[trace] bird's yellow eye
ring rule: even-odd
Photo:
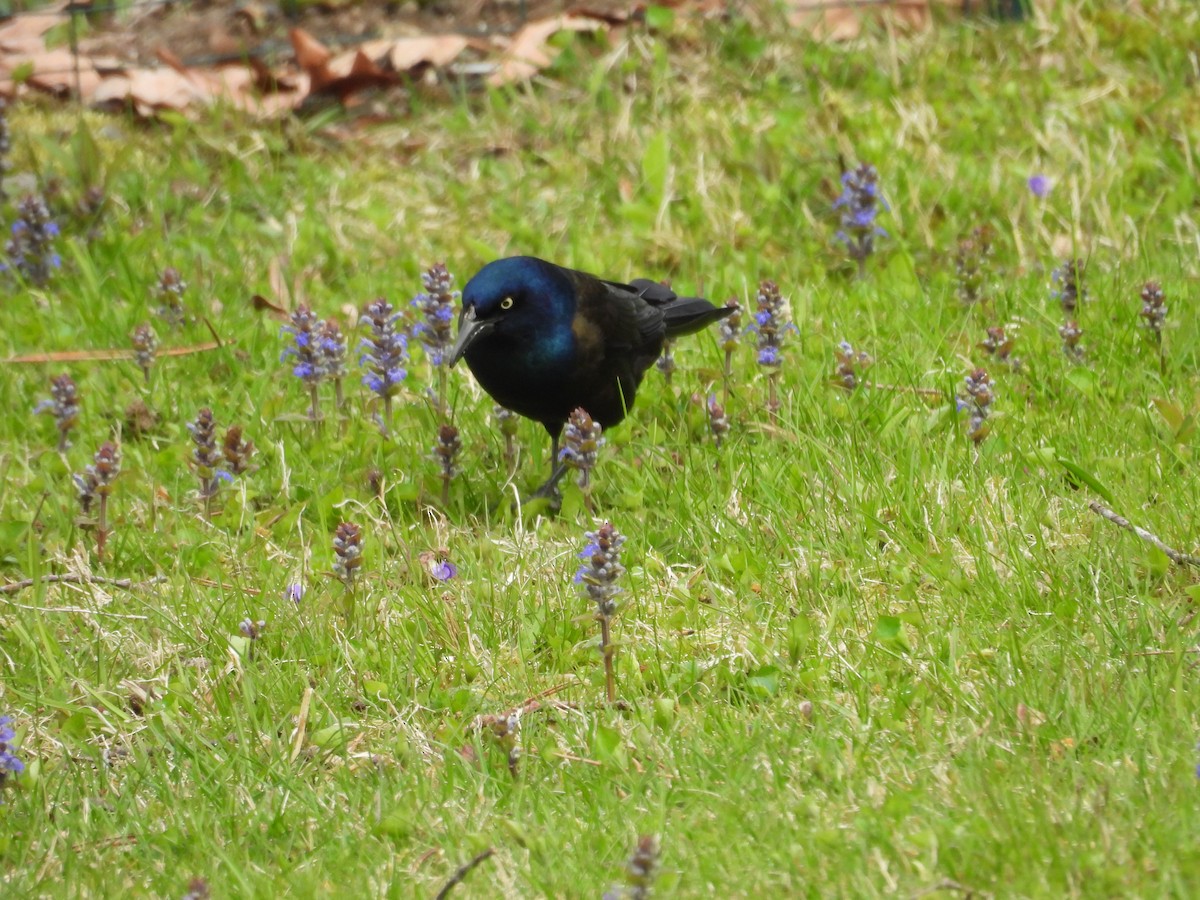
[[[504,310],[508,310],[513,306],[514,302],[513,297],[504,297],[500,303],[500,308]]]

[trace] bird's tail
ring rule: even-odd
[[[679,297],[659,307],[663,314],[666,328],[666,337],[671,338],[694,333],[732,313],[733,309],[729,307],[719,307],[702,298]]]

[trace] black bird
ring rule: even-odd
[[[732,312],[701,298],[681,297],[661,283],[639,278],[626,284],[604,280],[532,257],[512,257],[488,263],[464,287],[457,339],[448,356],[451,367],[463,356],[481,386],[502,406],[542,423],[552,438],[552,475],[538,493],[551,492],[565,469],[557,463],[560,433],[571,412],[581,407],[606,429],[620,422],[631,407],[645,370],[660,356],[666,339],[695,332]]]

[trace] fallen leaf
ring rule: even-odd
[[[558,51],[548,46],[547,41],[554,35],[562,31],[597,31],[607,27],[603,21],[591,17],[562,15],[530,23],[519,30],[506,49],[496,71],[488,77],[488,83],[495,86],[528,79],[552,62]]]
[[[257,294],[251,296],[251,305],[255,311],[269,311],[277,315],[278,317],[286,319],[288,316],[287,310],[281,306],[272,302],[261,295]]]
[[[325,69],[325,78],[319,82],[314,75],[311,93],[334,96],[344,104],[353,94],[372,88],[386,87],[399,83],[399,78],[396,73],[383,69],[359,49],[352,54],[344,54],[332,61]]]
[[[442,67],[453,61],[465,50],[469,43],[467,38],[459,35],[430,35],[421,37],[403,38],[393,43],[387,58],[392,68],[397,72],[406,72],[425,64],[435,67]]]
[[[816,37],[824,40],[839,41],[852,40],[860,34],[865,20],[887,17],[895,24],[915,29],[927,28],[931,20],[929,9],[931,0],[868,0],[847,7],[843,0],[786,0],[787,20],[794,27],[807,29]],[[932,0],[943,5],[961,7],[963,0]]]
[[[248,66],[254,76],[253,83],[255,89],[263,93],[270,93],[292,91],[296,88],[295,81],[275,73],[257,56],[250,56],[247,61]]]
[[[190,73],[181,59],[175,54],[164,46],[159,46],[154,50],[156,58],[180,74],[190,78]]]
[[[311,76],[316,90],[327,76],[327,68],[332,55],[328,49],[305,31],[299,28],[292,28],[289,33],[297,65]]]
[[[0,49],[11,51],[34,43],[38,46],[44,47],[44,43],[41,39],[51,29],[68,21],[67,16],[58,12],[39,14],[21,14],[0,28]]]
[[[170,69],[159,68],[155,69],[131,69],[125,75],[103,79],[91,98],[96,105],[110,105],[116,103],[133,106],[140,115],[148,116],[159,110],[183,110],[193,103],[209,101],[211,96],[204,86],[192,78]]]
[[[26,81],[30,86],[62,96],[71,95],[76,89],[76,59],[67,48],[61,48],[42,52],[27,59],[32,67],[32,73]],[[101,77],[89,59],[80,57],[78,61],[78,86],[81,99],[88,101],[101,83]]]

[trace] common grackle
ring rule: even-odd
[[[627,284],[608,281],[532,257],[512,257],[488,263],[464,286],[457,339],[448,356],[451,366],[463,357],[482,387],[502,406],[542,423],[552,438],[552,475],[537,493],[551,492],[564,470],[558,459],[559,436],[570,413],[581,406],[606,429],[622,421],[631,406],[645,370],[659,357],[667,338],[693,333],[733,311],[700,298],[680,297],[663,284],[639,278]]]

